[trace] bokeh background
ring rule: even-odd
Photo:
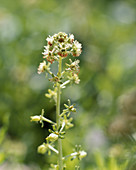
[[[47,155],[41,155],[37,153],[37,148],[45,139],[48,134],[49,125],[47,123],[42,130],[39,124],[30,122],[30,116],[40,114],[42,108],[44,108],[46,113],[46,117],[55,120],[55,108],[54,103],[49,101],[44,95],[52,85],[44,75],[37,75],[37,68],[42,59],[43,46],[46,45],[46,36],[55,34],[61,31],[74,34],[76,39],[83,44],[83,51],[80,57],[80,77],[81,81],[80,85],[70,86],[63,92],[61,109],[65,108],[62,103],[66,102],[69,97],[76,105],[78,113],[73,115],[75,127],[68,131],[67,137],[63,140],[64,148],[64,154],[69,154],[76,144],[81,144],[88,154],[80,164],[82,170],[125,170],[123,169],[135,170],[136,166],[136,68],[136,0],[83,0],[0,0],[0,170],[45,170],[49,169],[49,165],[56,162],[56,158],[54,154],[50,157]],[[67,164],[68,169],[74,169],[74,165],[78,164],[78,162],[69,160]]]

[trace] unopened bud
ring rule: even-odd
[[[56,141],[58,139],[58,135],[57,135],[53,133],[52,133],[45,139],[48,140],[52,142]]]
[[[87,153],[84,151],[80,151],[79,154],[80,152],[79,158],[81,159],[85,157],[86,157]]]
[[[31,116],[31,121],[40,121],[40,116]]]
[[[48,147],[44,144],[43,144],[39,146],[37,150],[39,152],[37,153],[45,154],[47,151]]]

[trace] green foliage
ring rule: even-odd
[[[98,153],[95,153],[96,168],[96,170],[126,170],[126,169],[128,162],[129,161],[125,161],[122,163],[118,163],[118,160],[115,158],[111,156],[111,158],[110,156],[106,162],[105,159],[101,154],[97,152]]]

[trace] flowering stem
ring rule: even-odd
[[[57,95],[56,110],[56,115],[57,129],[61,128],[60,127],[60,85],[61,84],[57,83]],[[58,159],[59,170],[63,170],[62,154],[62,145],[60,137],[58,140],[58,152],[59,150]],[[58,64],[58,76],[60,79],[61,75],[62,63],[62,59],[60,56]]]

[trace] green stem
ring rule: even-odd
[[[57,150],[53,147],[50,145],[48,145],[48,148],[55,152],[57,155],[59,153],[58,150]]]
[[[70,80],[68,80],[61,85],[60,86],[61,88],[65,88],[65,84],[66,86],[69,82],[70,84]]]
[[[56,123],[42,116],[41,119],[42,120],[52,124],[56,124]]]
[[[56,111],[56,115],[57,129],[61,128],[60,127],[60,88],[61,90],[60,85],[61,84],[57,83],[57,96]],[[63,170],[62,154],[62,145],[60,137],[58,140],[58,153],[59,151],[58,156],[58,160],[59,170]],[[60,78],[61,77],[62,63],[62,59],[60,56],[58,66],[58,77]]]

